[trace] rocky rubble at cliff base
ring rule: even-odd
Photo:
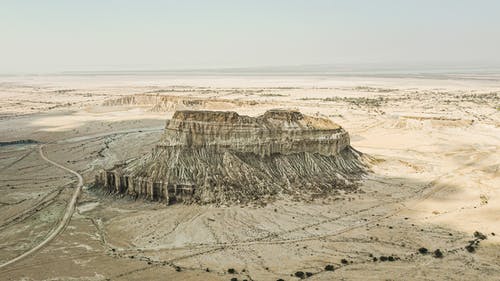
[[[96,176],[95,186],[107,193],[127,195],[171,204],[175,202],[225,204],[249,202],[284,194],[305,198],[333,194],[341,190],[355,190],[357,181],[367,172],[368,157],[350,146],[349,135],[343,128],[328,119],[309,116],[293,110],[271,110],[258,117],[241,116],[235,112],[217,111],[177,111],[166,124],[165,131],[158,144],[150,153],[103,171]]]

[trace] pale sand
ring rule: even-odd
[[[149,103],[103,107],[103,101],[131,94],[152,93],[209,99],[220,98],[244,102],[227,109],[254,116],[274,107],[298,108],[305,113],[327,116],[350,132],[352,146],[381,160],[372,166],[373,172],[362,184],[363,193],[340,196],[309,202],[294,201],[284,197],[265,206],[165,206],[154,203],[104,196],[85,190],[79,200],[81,204],[65,231],[40,251],[0,272],[4,280],[135,280],[159,279],[176,280],[244,280],[296,280],[295,271],[312,272],[311,280],[498,280],[500,275],[500,81],[498,76],[438,79],[434,77],[414,78],[348,77],[259,77],[101,76],[53,76],[49,77],[0,77],[0,141],[33,139],[44,142],[68,140],[62,143],[45,145],[48,158],[78,171],[90,184],[96,171],[149,151],[158,139],[165,122],[174,112],[155,112]],[[4,262],[26,251],[41,241],[58,222],[71,195],[74,177],[44,162],[36,152],[37,145],[0,147],[0,261]],[[473,254],[464,250],[475,230],[488,235]],[[443,250],[443,259],[416,253],[419,247]],[[401,259],[393,262],[373,262],[370,254],[376,257],[392,255]],[[327,272],[322,269],[328,264],[334,265],[335,271]],[[215,104],[207,103],[207,109],[221,109]],[[227,274],[227,268],[235,268],[238,274]],[[346,266],[340,262],[343,258],[350,262]]]

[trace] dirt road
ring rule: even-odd
[[[26,257],[36,252],[49,243],[58,235],[63,231],[70,221],[75,209],[78,197],[80,195],[83,185],[83,179],[81,175],[77,172],[68,168],[49,159],[44,155],[43,149],[44,145],[39,146],[39,152],[42,159],[57,167],[69,172],[75,175],[78,179],[78,183],[68,204],[65,212],[56,228],[54,228],[46,238],[36,246],[24,253],[0,265],[0,269],[1,269],[21,260]]]
[[[68,204],[64,214],[56,228],[53,229],[49,234],[41,243],[24,253],[0,265],[0,270],[34,253],[46,245],[62,232],[69,223],[76,207],[77,199],[81,192],[83,185],[83,178],[79,173],[49,159],[45,155],[43,151],[44,145],[39,145],[39,152],[42,159],[57,167],[73,174],[78,178],[78,182],[71,199]],[[77,142],[85,140],[108,136],[140,132],[151,132],[163,130],[163,127],[150,127],[152,128],[133,129],[113,132],[109,132],[98,134],[67,139],[57,141],[54,143],[60,143]]]

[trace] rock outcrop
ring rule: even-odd
[[[348,133],[341,127],[330,120],[304,115],[298,111],[284,110],[271,110],[258,117],[241,116],[235,112],[209,111],[177,111],[167,124],[163,136],[151,153],[105,171],[96,176],[96,185],[111,193],[125,194],[171,203],[180,201],[206,203],[241,203],[282,194],[311,196],[325,194],[341,189],[353,189],[356,182],[365,172],[364,156],[350,146]]]
[[[103,106],[140,106],[156,112],[183,110],[192,110],[209,109],[214,110],[224,108],[226,109],[231,108],[236,108],[244,106],[251,106],[258,105],[258,102],[254,101],[250,101],[218,98],[201,98],[186,96],[151,94],[138,94],[134,95],[129,95],[113,99],[106,100],[103,104]]]

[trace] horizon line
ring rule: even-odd
[[[415,75],[422,74],[496,74],[500,73],[500,63],[471,63],[467,64],[463,63],[359,63],[339,63],[337,64],[308,64],[286,65],[252,66],[226,67],[190,67],[176,68],[148,67],[136,68],[132,67],[126,68],[118,67],[106,69],[99,69],[99,67],[93,67],[71,70],[49,71],[34,71],[0,72],[0,76],[48,76],[97,75],[144,74],[169,74],[210,75],[210,74],[229,75],[233,74],[250,75],[262,74],[269,75],[291,74],[300,75],[358,75],[403,74]]]

